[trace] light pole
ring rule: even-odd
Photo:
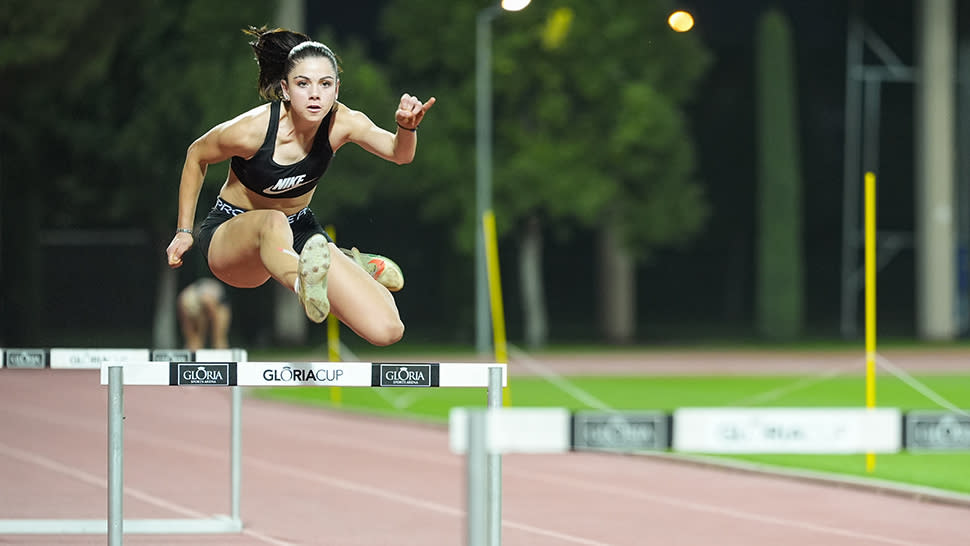
[[[519,11],[529,4],[531,0],[502,0],[500,5],[493,5],[480,10],[476,19],[476,250],[475,267],[476,301],[476,349],[479,354],[486,354],[492,346],[490,338],[491,328],[490,307],[483,219],[486,213],[492,209],[492,115],[491,52],[492,48],[491,21],[503,11]]]

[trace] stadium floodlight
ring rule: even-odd
[[[501,5],[502,9],[509,11],[519,11],[523,9],[528,6],[531,0],[502,0]]]

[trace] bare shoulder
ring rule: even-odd
[[[363,113],[350,107],[342,102],[338,101],[335,103],[336,115],[339,117],[350,117],[358,115],[363,115]]]
[[[214,127],[201,138],[211,141],[228,155],[237,155],[243,157],[250,157],[258,150],[264,141],[269,121],[270,111],[270,104],[267,103],[256,107]]]
[[[372,120],[363,112],[352,108],[342,103],[336,103],[335,126],[345,126],[353,131],[362,129],[367,130],[374,126]]]
[[[358,142],[363,138],[371,131],[378,128],[364,112],[352,108],[342,103],[337,102],[333,125],[331,132],[332,137],[336,137],[337,142],[341,145],[347,142]]]

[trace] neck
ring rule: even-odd
[[[297,139],[314,138],[321,124],[319,121],[309,121],[298,116],[293,113],[291,105],[287,102],[283,102],[283,113],[280,120],[280,129],[286,130]]]

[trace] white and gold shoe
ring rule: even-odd
[[[382,285],[386,287],[389,291],[396,292],[401,290],[404,285],[403,271],[393,260],[381,255],[366,253],[362,253],[355,247],[348,249],[340,249],[344,254],[350,257],[363,269]]]
[[[331,262],[329,243],[324,235],[316,234],[308,240],[299,256],[298,271],[299,279],[298,296],[308,318],[312,321],[318,323],[323,322],[329,313],[330,306],[327,294],[327,276]]]

